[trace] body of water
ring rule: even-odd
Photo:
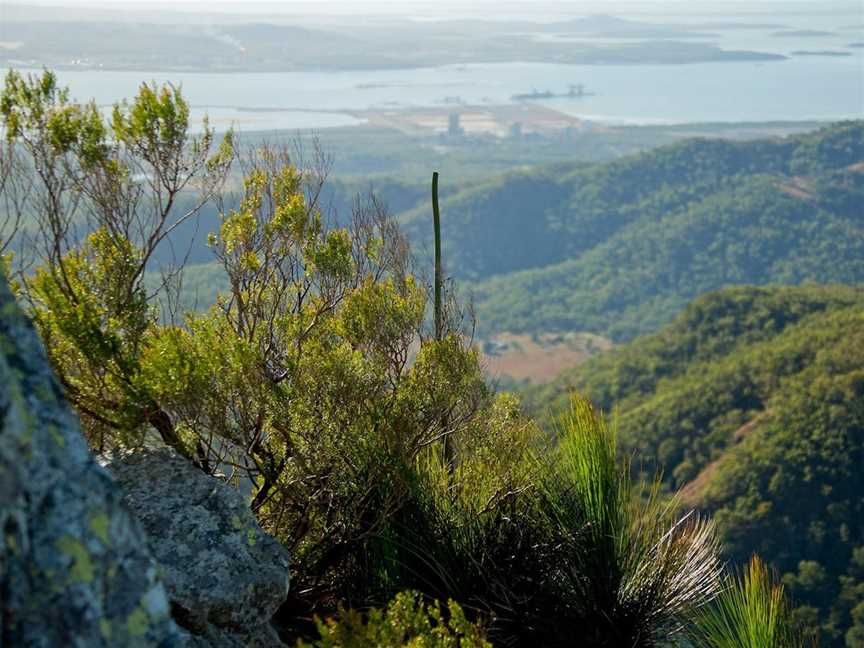
[[[356,125],[363,120],[353,112],[446,105],[461,102],[472,104],[509,104],[513,95],[537,90],[564,93],[570,84],[584,84],[592,96],[546,100],[539,103],[566,113],[598,121],[639,124],[789,120],[833,120],[864,117],[864,49],[847,46],[864,38],[864,31],[849,24],[850,17],[797,16],[791,21],[778,16],[774,21],[783,28],[699,28],[700,40],[728,49],[746,49],[788,55],[788,60],[761,62],[723,62],[677,65],[572,65],[527,63],[473,64],[404,70],[216,74],[212,73],[75,70],[60,70],[57,75],[77,99],[94,99],[103,106],[134,95],[141,81],[171,82],[182,86],[197,121],[207,112],[213,124],[221,128],[233,123],[240,131],[319,128]],[[850,55],[838,57],[791,55],[798,51],[844,51]],[[776,36],[780,30],[824,30],[823,35]]]

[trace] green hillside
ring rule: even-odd
[[[670,488],[683,488],[686,502],[713,515],[720,525],[730,558],[743,562],[756,551],[778,569],[799,606],[797,616],[821,628],[823,646],[864,646],[864,411],[864,290],[853,287],[810,287],[732,288],[699,298],[663,331],[634,341],[565,374],[552,384],[525,392],[526,406],[548,420],[548,411],[558,409],[573,388],[584,392],[606,409],[618,408],[621,442],[628,451],[636,451],[644,472],[662,471]]]
[[[587,330],[621,339],[652,330],[668,322],[692,297],[730,284],[857,282],[864,280],[864,164],[864,121],[842,123],[803,136],[746,142],[696,139],[600,165],[561,165],[510,175],[460,191],[443,202],[445,256],[452,276],[474,284],[481,331],[537,332],[547,330]],[[426,244],[429,236],[427,208],[418,207],[401,218],[412,239]]]
[[[864,282],[864,121],[841,123],[803,135],[747,141],[695,138],[605,163],[570,162],[539,166],[481,181],[465,176],[442,178],[444,256],[447,272],[475,295],[480,335],[506,331],[529,334],[550,331],[587,331],[620,340],[656,330],[670,321],[696,295],[730,285]],[[338,177],[321,197],[323,207],[346,218],[355,195],[373,189],[396,213],[424,267],[431,267],[431,232],[428,182],[384,177],[360,180]],[[185,303],[194,304],[193,287],[198,286],[197,303],[210,303],[212,288],[225,283],[214,269],[203,264],[213,258],[202,241],[217,219],[210,209],[199,224],[177,232],[168,252],[187,249],[192,238],[199,241],[192,245]]]

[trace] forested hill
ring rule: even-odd
[[[694,296],[726,285],[819,282],[855,283],[864,280],[864,121],[841,123],[803,136],[746,142],[695,139],[601,165],[559,165],[507,176],[456,193],[442,201],[444,248],[449,274],[474,285],[481,331],[535,332],[549,330],[587,330],[621,339],[658,328],[672,319]],[[412,239],[424,245],[429,239],[428,208],[424,203],[401,217]]]
[[[637,462],[648,474],[661,469],[670,488],[683,488],[685,503],[712,514],[720,526],[731,559],[744,562],[754,551],[769,560],[782,576],[799,607],[799,617],[821,627],[821,646],[864,646],[864,450],[864,289],[841,286],[809,286],[805,287],[733,288],[703,296],[690,305],[673,323],[656,334],[633,341],[566,374],[552,384],[525,392],[526,407],[541,415],[564,404],[571,389],[581,390],[607,410],[618,406],[621,442],[627,451],[637,451]]]

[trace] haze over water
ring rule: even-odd
[[[591,120],[615,123],[646,124],[790,120],[834,120],[864,116],[864,48],[849,46],[864,40],[863,16],[847,13],[820,15],[781,11],[736,15],[733,20],[717,14],[691,12],[679,15],[624,15],[635,20],[698,25],[701,34],[674,40],[714,44],[727,50],[744,49],[787,56],[787,60],[762,62],[746,61],[653,65],[566,65],[551,63],[507,63],[452,65],[432,68],[387,70],[214,73],[147,71],[58,70],[61,82],[69,85],[75,97],[107,105],[134,94],[142,80],[169,81],[182,86],[198,120],[207,112],[213,124],[221,128],[231,124],[243,131],[335,127],[362,123],[362,117],[348,113],[372,109],[387,110],[463,103],[475,105],[511,103],[511,96],[536,90],[563,93],[570,84],[584,84],[592,96],[535,101],[556,110]],[[788,30],[825,31],[823,35],[777,37],[777,32]],[[843,52],[845,56],[797,55],[801,52]],[[551,36],[574,41],[594,39]]]

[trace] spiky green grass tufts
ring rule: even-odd
[[[570,411],[560,420],[559,456],[543,479],[544,509],[561,542],[561,562],[549,579],[560,589],[561,597],[582,614],[585,627],[593,629],[599,645],[605,645],[600,637],[615,641],[614,645],[650,646],[683,630],[684,620],[717,595],[720,588],[719,548],[713,524],[691,513],[679,517],[677,499],[661,497],[659,479],[646,485],[632,481],[629,462],[618,457],[615,431],[586,399],[573,398]]]
[[[727,586],[714,603],[706,607],[697,618],[694,639],[697,645],[709,648],[803,648],[806,644],[805,638],[795,629],[791,619],[790,608],[781,584],[775,583],[768,568],[760,558],[754,556],[741,574],[727,578]]]

